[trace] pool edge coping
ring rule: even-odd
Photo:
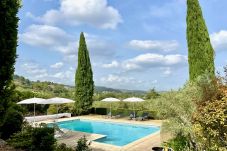
[[[161,128],[161,124],[149,123],[129,123],[132,121],[115,121],[112,119],[97,119],[99,118],[94,119],[94,117],[88,117],[79,116],[75,117],[60,119],[56,119],[58,120],[57,122],[61,122],[77,120],[88,120],[111,123],[126,124],[130,125],[147,126],[152,126]],[[122,149],[126,150],[132,148],[130,147],[136,146],[149,139],[149,140],[153,137],[160,135],[160,130],[159,130],[156,132],[152,133],[149,135],[143,137],[139,139],[127,144],[123,146],[119,146],[111,144],[104,143],[100,142],[96,142],[95,140],[89,140],[93,142],[91,143],[94,144],[97,148],[97,145],[101,148],[105,146],[106,147],[112,147],[116,149]],[[53,123],[57,121],[50,120],[46,120],[48,121],[41,121],[36,123]],[[86,133],[88,134],[94,134],[98,135],[95,133]],[[85,133],[87,132],[76,131],[78,132]],[[100,135],[102,134],[97,134]],[[103,136],[105,137],[104,134]],[[135,122],[134,120],[133,122]]]

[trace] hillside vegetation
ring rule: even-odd
[[[37,81],[32,81],[22,76],[14,75],[14,82],[16,86],[16,90],[20,92],[23,92],[23,95],[27,95],[28,97],[26,98],[33,97],[40,97],[44,98],[57,97],[62,97],[74,99],[74,88],[73,86],[65,85],[47,81],[43,82]],[[115,97],[124,98],[132,96],[137,96],[144,97],[146,93],[145,91],[135,90],[123,90],[103,87],[101,86],[96,86],[95,89],[94,99],[97,101],[102,98],[105,97]]]

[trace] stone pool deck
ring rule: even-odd
[[[149,135],[145,137],[133,142],[122,147],[117,146],[93,141],[94,140],[104,137],[103,135],[95,134],[91,134],[82,132],[74,131],[69,131],[69,130],[61,137],[57,138],[59,144],[60,143],[64,143],[68,146],[75,147],[76,143],[78,139],[84,136],[86,136],[87,140],[91,141],[91,146],[92,150],[97,151],[151,151],[153,146],[160,146],[161,143],[160,132],[157,132]],[[161,120],[154,120],[140,121],[128,120],[127,118],[111,119],[107,119],[103,117],[105,116],[93,115],[87,115],[85,116],[80,116],[68,118],[57,119],[57,122],[78,119],[83,119],[101,121],[112,122],[121,123],[125,123],[137,125],[150,125],[161,126],[162,122]],[[42,121],[43,124],[44,123],[51,123],[54,121],[52,120],[48,120],[46,121]],[[37,122],[40,123],[42,123],[41,122]]]

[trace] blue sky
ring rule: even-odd
[[[23,6],[19,13],[19,40],[17,52],[18,56],[16,66],[16,74],[24,76],[32,80],[49,81],[66,84],[74,85],[74,77],[77,64],[78,41],[81,30],[85,33],[87,44],[89,51],[93,69],[95,85],[114,88],[147,90],[154,87],[159,90],[167,90],[180,88],[188,79],[187,47],[186,38],[186,0],[92,0],[23,0]],[[200,2],[210,35],[213,46],[215,50],[215,63],[217,71],[222,71],[222,67],[227,65],[227,26],[226,22],[227,18],[226,0],[200,0]]]

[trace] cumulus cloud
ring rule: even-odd
[[[64,63],[62,62],[58,62],[50,66],[51,68],[58,69],[62,67],[63,67]]]
[[[152,40],[131,40],[129,43],[130,46],[135,49],[144,50],[151,50],[162,51],[166,51],[166,52],[175,50],[179,47],[179,43],[175,40],[166,41]]]
[[[29,26],[24,33],[20,34],[19,35],[19,39],[20,41],[28,44],[34,46],[50,47],[53,48],[53,47],[57,48],[57,47],[62,45],[66,45],[68,41],[69,41],[73,38],[69,35],[63,30],[57,27],[45,25],[36,25],[32,24],[34,25]]]
[[[36,81],[37,80],[44,81],[48,81],[72,85],[74,82],[74,76],[75,74],[71,67],[70,67],[67,69],[61,69],[61,70],[57,72],[53,70],[50,70],[51,66],[49,68],[45,66],[41,66],[40,64],[28,61],[29,62],[24,61],[26,62],[19,62],[19,66],[17,68],[17,74],[22,75],[32,80]],[[59,63],[54,64],[55,67],[58,67],[62,65],[60,61]]]
[[[65,32],[65,31],[57,27],[45,25],[32,25],[28,27],[24,33],[20,34],[19,35],[19,40],[22,42],[32,46],[37,46],[45,48],[47,48],[59,51],[60,52],[64,52],[62,53],[69,51],[68,48],[71,43],[72,43],[73,39],[73,37]]]
[[[55,74],[50,75],[51,77],[56,78],[60,80],[69,80],[70,78],[70,81],[73,79],[74,75],[72,71],[68,70],[68,71],[53,73]]]
[[[22,66],[24,72],[29,75],[31,75],[31,78],[34,79],[39,79],[44,78],[48,76],[48,74],[47,70],[41,67],[37,64],[35,63],[28,62],[21,65],[21,68]]]
[[[124,84],[128,83],[126,84],[130,83],[133,84],[138,83],[142,83],[142,81],[140,80],[136,80],[135,78],[131,77],[122,76],[111,74],[107,75],[106,77],[102,77],[101,80],[102,82],[107,83],[116,83],[114,84],[119,83],[117,84],[121,83],[123,84],[124,82]]]
[[[155,84],[159,83],[158,82],[158,80],[154,80],[150,83]]]
[[[119,66],[119,63],[118,62],[114,60],[115,61],[113,61],[109,64],[103,64],[102,67],[105,68],[115,68]]]
[[[26,44],[37,47],[46,48],[46,49],[59,52],[63,54],[65,58],[65,60],[71,60],[75,61],[76,59],[79,42],[78,37],[76,37],[67,33],[63,30],[60,28],[54,26],[46,25],[31,25],[26,29],[24,33],[19,34],[19,41]],[[91,55],[97,57],[109,57],[114,55],[114,50],[113,52],[114,47],[113,44],[112,44],[108,42],[104,39],[100,39],[98,36],[92,35],[85,33],[86,40],[87,44],[87,46]]]
[[[223,30],[220,31],[212,34],[211,35],[211,41],[214,48],[214,49],[219,50],[226,50],[227,48],[227,31]]]
[[[122,18],[118,10],[113,7],[108,5],[107,0],[60,0],[60,7],[57,9],[52,9],[47,11],[43,16],[37,17],[36,16],[36,20],[46,24],[50,24],[51,25],[64,22],[64,23],[77,26],[77,25],[81,25],[85,24],[105,29],[114,29],[116,28],[118,24],[122,22]]]
[[[172,73],[172,69],[169,67],[164,67],[160,69],[164,70],[163,71],[163,76],[166,77],[170,76]]]
[[[173,66],[177,66],[181,65],[186,64],[187,60],[187,57],[183,55],[178,54],[170,55],[165,55],[150,53],[145,53],[147,54],[142,54],[131,59],[124,61],[122,65],[124,69],[129,70],[146,69],[154,67],[164,67]]]

